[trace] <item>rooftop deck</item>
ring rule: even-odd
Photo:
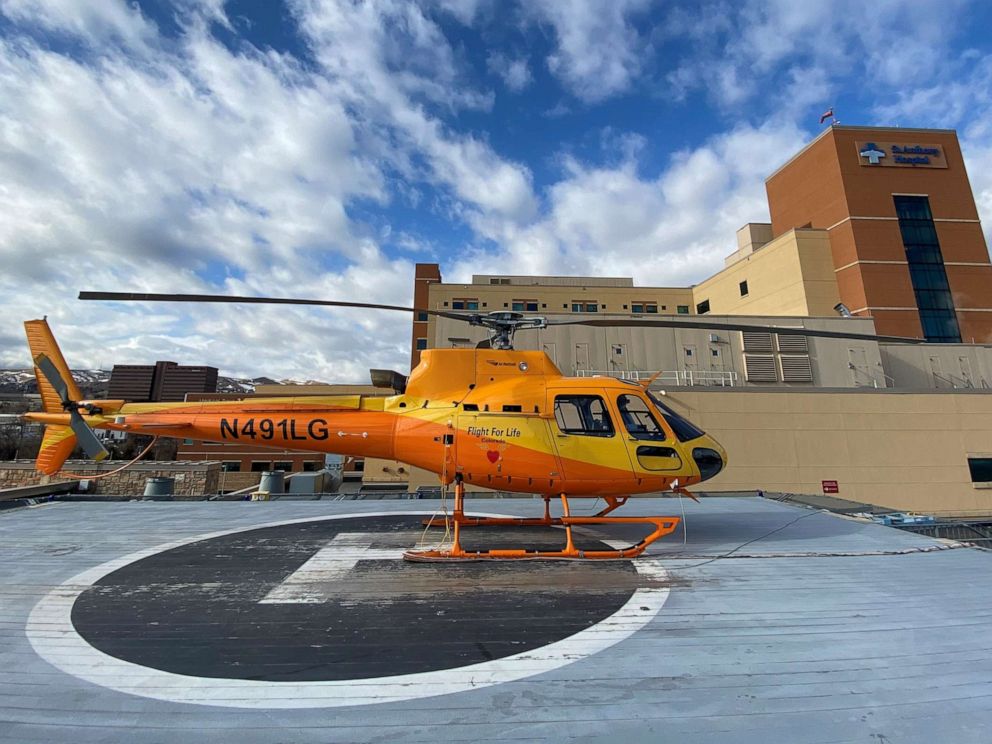
[[[988,742],[992,726],[992,554],[881,526],[756,498],[713,498],[685,505],[687,528],[657,543],[636,565],[555,563],[434,565],[402,563],[396,556],[422,538],[419,512],[433,512],[438,502],[58,503],[0,513],[0,740],[15,742],[179,741],[286,742],[588,741],[771,742]],[[469,512],[525,514],[539,503],[517,499],[469,501]],[[640,498],[624,508],[628,513],[679,514],[679,501]],[[586,542],[637,540],[636,526],[586,535]],[[538,530],[525,539],[544,545],[558,535]]]

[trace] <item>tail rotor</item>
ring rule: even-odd
[[[84,404],[71,400],[68,385],[57,367],[46,354],[40,353],[34,357],[34,363],[58,395],[63,411],[69,413],[70,419],[69,425],[79,444],[89,458],[99,461],[104,459],[110,454],[79,412],[81,408],[88,413],[100,412],[91,404]]]

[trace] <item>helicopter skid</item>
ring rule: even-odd
[[[463,511],[464,487],[460,482],[455,485],[455,510],[450,518],[453,530],[453,543],[448,549],[414,550],[404,553],[403,559],[414,562],[454,562],[496,560],[627,560],[638,556],[654,541],[674,531],[681,520],[677,517],[610,517],[604,515],[626,502],[626,498],[607,497],[608,507],[594,516],[571,516],[566,495],[561,495],[564,514],[560,517],[551,517],[549,511],[549,499],[546,499],[545,516],[538,518],[482,517],[466,516]],[[564,526],[565,544],[562,550],[553,551],[513,549],[466,550],[460,544],[460,529],[467,526]],[[572,527],[587,525],[629,524],[652,524],[655,530],[637,543],[625,548],[606,550],[583,550],[576,547],[573,540]]]

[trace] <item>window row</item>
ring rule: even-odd
[[[249,467],[250,472],[262,472],[276,470],[280,470],[286,472],[294,472],[293,461],[264,461],[252,460]],[[238,460],[232,461],[223,461],[220,469],[224,472],[243,472],[242,462]],[[302,472],[314,472],[320,469],[320,463],[313,461],[309,461],[302,464]]]
[[[623,310],[629,310],[634,314],[656,314],[660,311],[667,311],[669,306],[652,301],[638,301],[622,305]],[[503,308],[518,312],[537,312],[548,308],[547,303],[542,303],[534,299],[514,299],[510,302],[503,304]],[[606,305],[596,300],[577,300],[562,305],[562,309],[573,312],[592,313],[607,309]],[[478,298],[456,298],[449,302],[445,301],[442,306],[457,310],[477,310],[488,307],[488,303],[479,301]],[[676,305],[677,314],[690,314],[690,305]],[[417,322],[425,322],[429,319],[427,312],[419,311],[416,318]],[[746,286],[741,290],[746,293]]]

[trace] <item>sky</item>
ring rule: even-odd
[[[0,368],[29,366],[21,321],[46,315],[72,368],[164,360],[217,366],[227,375],[364,382],[369,368],[409,369],[410,318],[385,312],[198,305],[78,302],[78,290],[263,295],[411,304],[415,262],[439,262],[445,281],[470,281],[472,273],[631,275],[639,285],[681,286],[697,282],[721,268],[741,224],[769,220],[763,179],[822,130],[819,115],[832,106],[842,124],[955,128],[958,132],[988,241],[992,217],[992,3],[960,0],[657,2],[640,0],[0,0]]]

